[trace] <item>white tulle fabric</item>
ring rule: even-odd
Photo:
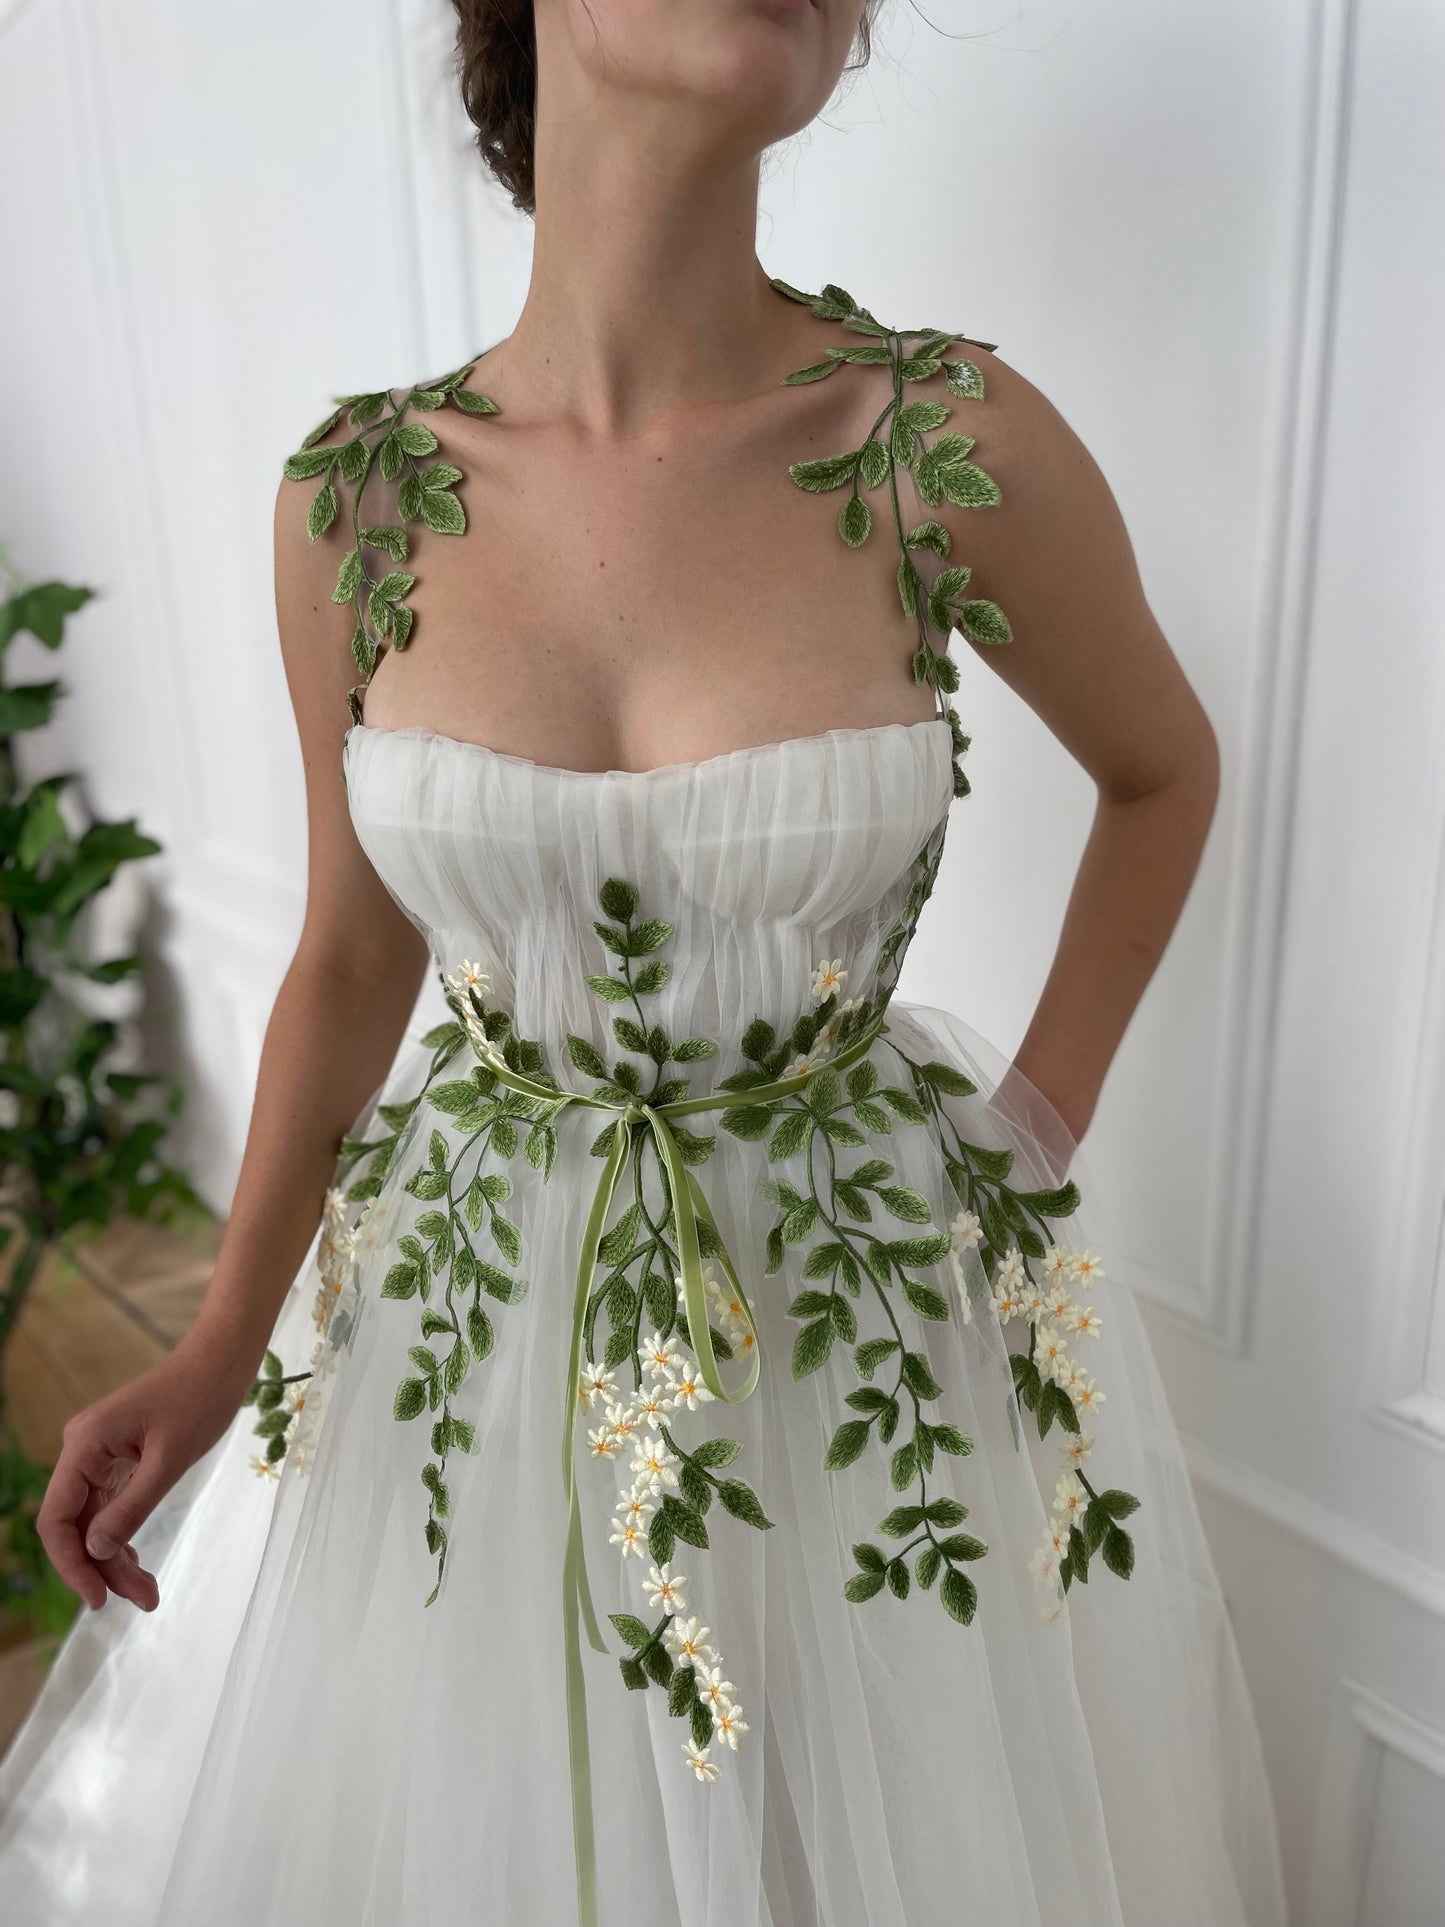
[[[687,1416],[689,1439],[714,1429],[743,1442],[737,1465],[776,1524],[767,1533],[722,1518],[707,1553],[679,1546],[694,1609],[721,1643],[751,1730],[713,1785],[692,1777],[661,1691],[626,1692],[613,1659],[586,1650],[602,1927],[1275,1927],[1285,1920],[1269,1792],[1234,1642],[1151,1353],[1122,1265],[1110,1261],[1078,1153],[1048,1104],[957,1017],[895,999],[873,1055],[885,1082],[900,1080],[890,1041],[966,1072],[980,1094],[946,1102],[965,1139],[1016,1147],[1016,1176],[1081,1182],[1084,1222],[1058,1225],[1060,1241],[1104,1251],[1103,1333],[1087,1356],[1106,1394],[1090,1474],[1138,1494],[1136,1572],[1125,1584],[1096,1564],[1052,1626],[1028,1572],[1061,1466],[1058,1438],[1015,1440],[1004,1334],[990,1310],[942,1325],[898,1313],[944,1389],[937,1408],[977,1442],[934,1481],[970,1506],[969,1528],[988,1543],[973,1626],[956,1625],[931,1593],[848,1604],[852,1551],[896,1501],[876,1448],[842,1473],[821,1466],[855,1380],[845,1352],[799,1383],[789,1375],[800,1254],[765,1278],[765,1147],[720,1133],[700,1177],[758,1315],[764,1369],[752,1399]],[[260,1922],[326,1927],[552,1926],[576,1919],[559,1592],[565,1521],[559,1459],[573,1267],[599,1164],[587,1154],[599,1119],[570,1111],[550,1180],[512,1161],[527,1296],[496,1311],[497,1344],[461,1394],[480,1449],[451,1459],[451,1550],[443,1595],[423,1611],[434,1570],[422,1537],[427,1426],[391,1416],[417,1308],[378,1297],[391,1246],[421,1207],[399,1188],[420,1158],[402,1149],[380,1204],[382,1237],[362,1261],[355,1338],[331,1359],[307,1451],[274,1486],[250,1472],[249,1410],[139,1536],[163,1601],[149,1618],[116,1601],[78,1625],[4,1771],[0,1867],[6,1927],[253,1927]],[[640,774],[558,772],[419,730],[353,729],[345,758],[351,809],[366,852],[445,970],[473,958],[564,1082],[568,1031],[609,1047],[608,1014],[582,980],[606,966],[592,929],[601,881],[623,876],[674,930],[657,1015],[675,1035],[714,1037],[723,1076],[752,1017],[790,1026],[819,959],[843,958],[850,992],[866,993],[913,860],[950,811],[949,729],[938,719],[788,741]],[[639,1567],[607,1544],[618,1475],[583,1448],[579,1474],[587,1558],[598,1611],[645,1611]],[[882,1149],[945,1225],[958,1208],[931,1131],[901,1125]],[[307,1261],[274,1336],[288,1369],[310,1356],[315,1273]],[[413,1094],[430,1053],[408,1043],[373,1103]]]

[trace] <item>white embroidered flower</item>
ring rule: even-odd
[[[1084,1502],[1085,1494],[1079,1480],[1071,1473],[1067,1473],[1056,1482],[1053,1510],[1058,1516],[1072,1523],[1076,1518]]]
[[[635,1477],[633,1489],[661,1493],[664,1488],[678,1486],[677,1458],[659,1435],[649,1431],[638,1443],[636,1452],[631,1463]]]
[[[1097,1337],[1101,1329],[1101,1317],[1092,1307],[1085,1304],[1074,1303],[1066,1316],[1069,1329],[1078,1334]]]
[[[714,1304],[720,1289],[713,1262],[705,1259],[702,1266],[701,1281],[705,1300],[710,1307]],[[686,1301],[683,1280],[679,1275],[676,1285],[676,1300],[679,1310],[685,1313]]]
[[[332,1186],[326,1190],[323,1202],[323,1219],[330,1222],[337,1222],[344,1218],[346,1207],[346,1201],[344,1189]],[[375,1201],[368,1199],[368,1204]]]
[[[631,1556],[643,1557],[647,1546],[647,1534],[644,1528],[625,1518],[618,1518],[610,1537],[610,1543],[621,1546],[621,1556],[625,1558]]]
[[[617,1518],[625,1518],[633,1526],[645,1526],[657,1509],[649,1491],[640,1491],[634,1486],[631,1491],[624,1491],[617,1502]]]
[[[1061,1319],[1067,1316],[1074,1302],[1066,1286],[1060,1284],[1051,1289],[1045,1301],[1048,1314],[1055,1318]]]
[[[958,1323],[966,1325],[972,1322],[972,1305],[969,1295],[967,1281],[957,1252],[950,1247],[948,1255],[951,1270],[959,1299]]]
[[[1061,1454],[1066,1465],[1071,1468],[1076,1468],[1085,1462],[1094,1444],[1094,1436],[1086,1430],[1075,1436],[1066,1434],[1061,1446]]]
[[[952,1220],[950,1226],[950,1236],[953,1250],[959,1252],[978,1247],[982,1236],[982,1226],[980,1218],[971,1211],[965,1209],[959,1211]]]
[[[1029,1321],[1035,1323],[1050,1315],[1045,1294],[1037,1283],[1028,1282],[1020,1290],[1020,1303],[1023,1314]]]
[[[599,1399],[607,1399],[616,1389],[616,1380],[614,1371],[590,1360],[584,1368],[579,1380],[579,1396],[583,1404],[588,1406],[595,1405]]]
[[[623,1403],[611,1400],[606,1407],[606,1416],[611,1434],[619,1449],[634,1439],[637,1434],[645,1428],[646,1421],[637,1409],[635,1402]]]
[[[1010,1246],[995,1273],[994,1280],[995,1288],[1001,1285],[1013,1290],[1021,1290],[1027,1281],[1023,1257],[1017,1246]]]
[[[1044,1278],[1056,1283],[1066,1279],[1070,1274],[1074,1255],[1069,1248],[1058,1243],[1053,1243],[1048,1246],[1040,1263]]]
[[[250,1467],[257,1476],[271,1480],[278,1480],[280,1475],[277,1465],[263,1458],[253,1455],[250,1460]]]
[[[785,1077],[804,1077],[827,1061],[830,1051],[827,1039],[820,1037],[815,1042],[811,1051],[797,1055],[789,1064],[783,1073]]]
[[[738,1750],[740,1736],[750,1730],[749,1725],[743,1718],[741,1708],[733,1702],[724,1700],[712,1706],[715,1733],[734,1750]]]
[[[611,1426],[605,1425],[589,1431],[588,1436],[589,1448],[596,1457],[616,1457],[621,1451],[621,1444]]]
[[[672,1403],[676,1409],[685,1406],[688,1410],[698,1410],[700,1405],[713,1399],[715,1395],[705,1384],[696,1365],[685,1367],[682,1375],[676,1382],[672,1397]]]
[[[673,1333],[664,1337],[654,1330],[641,1345],[639,1354],[642,1367],[656,1379],[665,1381],[671,1386],[686,1362],[683,1349]]]
[[[1086,1250],[1073,1255],[1070,1274],[1076,1284],[1088,1289],[1098,1280],[1106,1275],[1098,1255]]]
[[[638,1422],[660,1430],[675,1405],[675,1398],[666,1381],[659,1380],[651,1387],[635,1394],[631,1402],[630,1409]]]
[[[1063,1596],[1061,1592],[1057,1597],[1049,1601],[1042,1607],[1038,1616],[1040,1624],[1049,1625],[1057,1624],[1065,1614],[1066,1608]]]
[[[686,1761],[700,1781],[712,1781],[719,1777],[721,1769],[710,1757],[710,1748],[706,1746],[701,1748],[690,1740],[684,1743],[683,1749]]]
[[[1053,1586],[1059,1584],[1059,1552],[1052,1539],[1033,1553],[1029,1561],[1028,1569],[1036,1587]]]
[[[1056,1378],[1059,1372],[1068,1366],[1067,1342],[1062,1332],[1051,1323],[1041,1322],[1035,1328],[1035,1342],[1034,1359],[1042,1379]]]
[[[383,1211],[379,1197],[374,1196],[367,1199],[355,1227],[355,1249],[359,1257],[366,1258],[373,1257],[385,1243],[388,1229],[386,1215]]]
[[[345,1274],[356,1249],[356,1230],[347,1228],[337,1220],[328,1219],[324,1224],[318,1240],[318,1267],[329,1281]]]
[[[1006,1321],[1023,1315],[1023,1305],[1022,1296],[1017,1286],[996,1282],[993,1292],[994,1304],[1000,1321]]]
[[[1047,1542],[1061,1562],[1067,1554],[1069,1543],[1070,1523],[1059,1514],[1050,1519],[1047,1535]]]
[[[1106,1400],[1106,1395],[1098,1390],[1095,1380],[1089,1379],[1086,1384],[1075,1387],[1072,1394],[1076,1408],[1081,1416],[1092,1416]]]
[[[748,1329],[749,1320],[743,1297],[731,1282],[718,1284],[715,1302],[719,1317],[729,1338]]]
[[[479,963],[469,960],[463,960],[458,967],[447,975],[446,983],[465,1003],[468,991],[474,991],[480,996],[485,996],[491,987],[490,975]]]
[[[724,1676],[721,1660],[697,1667],[696,1691],[698,1695],[711,1710],[730,1703],[734,1688],[733,1683]]]
[[[475,1053],[485,1062],[493,1064],[505,1064],[505,1053],[488,1038],[482,1021],[468,1005],[463,1010],[463,1023]]]
[[[649,1575],[643,1582],[643,1588],[653,1609],[663,1609],[676,1613],[686,1610],[685,1588],[688,1582],[685,1575],[672,1575],[669,1563],[659,1566],[653,1563]]]
[[[823,1002],[831,992],[840,990],[849,973],[843,968],[841,957],[830,961],[824,960],[816,965],[812,974],[811,993],[814,1001]]]
[[[698,1666],[715,1664],[717,1657],[716,1650],[709,1638],[710,1629],[702,1624],[696,1616],[683,1619],[673,1618],[664,1634],[664,1642],[675,1658],[682,1662]]]
[[[1081,1364],[1071,1356],[1059,1361],[1054,1373],[1055,1383],[1072,1397],[1087,1383],[1087,1374]]]

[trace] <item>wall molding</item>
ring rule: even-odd
[[[1305,1917],[1312,1927],[1361,1927],[1370,1850],[1378,1812],[1383,1768],[1391,1754],[1440,1780],[1445,1788],[1445,1729],[1419,1718],[1350,1676],[1343,1676],[1339,1683],[1331,1714],[1317,1802]]]
[[[1375,1535],[1348,1518],[1191,1435],[1181,1434],[1189,1472],[1196,1485],[1232,1506],[1284,1530],[1320,1554],[1445,1623],[1445,1568],[1435,1567]]]
[[[1439,1325],[1445,1318],[1445,1083],[1440,1068],[1445,1062],[1445,771],[1438,771],[1436,786],[1436,861],[1410,1001],[1417,1014],[1412,1040],[1410,1094],[1402,1109],[1401,1178],[1394,1210],[1399,1237],[1374,1286],[1372,1328],[1376,1342],[1365,1362],[1360,1388],[1364,1413],[1392,1431],[1445,1451],[1445,1382],[1439,1388],[1430,1381],[1437,1350],[1445,1350]],[[1442,683],[1434,741],[1445,726],[1445,687]]]
[[[1198,1333],[1229,1354],[1244,1355],[1250,1340],[1250,1310],[1274,1089],[1272,1050],[1283,965],[1309,634],[1313,616],[1319,517],[1324,481],[1353,82],[1356,0],[1325,0],[1310,11],[1290,322],[1282,354],[1282,394],[1274,446],[1280,451],[1271,490],[1270,539],[1258,603],[1259,672],[1248,716],[1244,779],[1230,862],[1242,885],[1230,894],[1228,969],[1206,1243],[1197,1312],[1177,1301],[1161,1308],[1198,1326]]]

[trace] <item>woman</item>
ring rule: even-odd
[[[195,1328],[170,1359],[71,1425],[41,1521],[56,1567],[102,1615],[79,1627],[14,1758],[0,1867],[26,1927],[94,1913],[111,1922],[504,1923],[1056,1927],[1271,1927],[1284,1917],[1267,1787],[1230,1631],[1136,1307],[1089,1246],[1070,1172],[1107,1066],[1179,915],[1216,801],[1213,732],[1149,611],[1110,491],[1057,412],[984,343],[881,321],[848,291],[770,281],[753,251],[760,154],[821,110],[867,22],[853,0],[535,0],[462,0],[458,0],[462,83],[486,161],[538,223],[533,281],[515,332],[460,370],[344,402],[289,460],[276,511],[278,624],[308,775],[310,880],[305,928],[269,1027],[249,1143],[220,1264]],[[954,629],[1035,708],[1096,781],[1099,806],[1044,995],[1008,1069],[957,1019],[892,995],[964,778]],[[443,978],[450,1015],[418,1045],[402,1035],[426,970]]]

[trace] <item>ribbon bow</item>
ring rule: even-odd
[[[571,1104],[614,1112],[619,1116],[587,1219],[576,1274],[563,1441],[563,1480],[569,1513],[563,1572],[563,1605],[570,1772],[577,1876],[579,1927],[596,1927],[595,1847],[586,1705],[579,1625],[584,1623],[590,1645],[601,1653],[609,1650],[599,1628],[586,1574],[575,1471],[575,1434],[581,1391],[583,1337],[590,1290],[615,1188],[642,1128],[651,1134],[673,1213],[685,1315],[704,1384],[724,1403],[739,1403],[753,1392],[760,1376],[761,1348],[753,1314],[702,1189],[686,1165],[668,1120],[674,1117],[770,1101],[802,1089],[811,1072],[805,1071],[762,1084],[653,1105],[634,1098],[563,1090],[515,1071],[489,1043],[480,1051],[486,1065],[504,1085],[553,1108],[555,1115]],[[745,1380],[730,1392],[723,1386],[711,1339],[698,1231],[699,1222],[707,1225],[719,1261],[740,1303],[752,1341],[753,1357]],[[838,1070],[862,1056],[885,1026],[881,1011],[826,1063]]]

